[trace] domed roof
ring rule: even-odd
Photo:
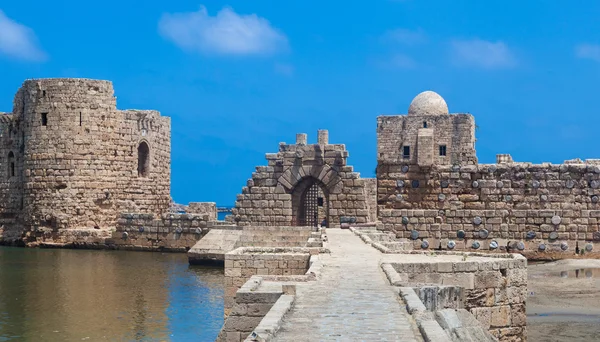
[[[449,114],[449,110],[445,101],[440,95],[435,92],[431,91],[424,91],[416,96],[412,101],[409,107],[408,111],[408,115],[440,115]]]

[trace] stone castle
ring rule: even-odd
[[[298,134],[295,144],[280,143],[279,152],[266,155],[267,165],[258,167],[236,200],[236,205],[227,222],[217,223],[214,203],[190,205],[187,215],[174,215],[170,209],[170,119],[150,110],[117,110],[112,83],[105,81],[82,79],[40,79],[25,81],[14,98],[13,112],[0,115],[0,232],[3,240],[77,241],[90,234],[140,244],[148,234],[191,234],[181,248],[189,248],[215,224],[242,226],[317,226],[325,221],[330,227],[376,223],[379,229],[392,232],[400,239],[410,242],[418,249],[512,250],[527,253],[593,252],[596,241],[600,241],[598,221],[600,217],[600,160],[572,160],[560,165],[517,163],[508,155],[498,155],[496,164],[478,164],[475,148],[475,120],[471,114],[450,114],[443,98],[434,92],[424,91],[411,102],[407,115],[386,115],[377,117],[377,178],[364,179],[346,162],[349,155],[343,144],[330,144],[327,130],[319,130],[317,144],[307,144],[307,134]]]
[[[0,114],[0,226],[5,240],[25,238],[26,235],[42,235],[55,240],[74,231],[96,230],[106,231],[116,226],[120,213],[127,212],[154,214],[166,212],[170,205],[170,118],[161,116],[156,110],[118,110],[111,82],[85,79],[41,79],[25,81],[15,96],[12,113]]]
[[[235,208],[225,222],[218,221],[215,203],[192,203],[188,206],[173,206],[170,196],[170,119],[155,111],[117,110],[111,82],[85,79],[41,79],[25,81],[14,98],[13,112],[0,114],[0,242],[67,246],[74,244],[146,250],[189,251],[190,261],[220,261],[224,263],[226,320],[218,341],[242,341],[275,334],[282,324],[282,340],[297,340],[309,332],[318,341],[326,331],[305,325],[316,317],[326,317],[325,324],[347,334],[382,330],[391,339],[408,334],[438,341],[525,341],[526,333],[527,263],[525,257],[564,257],[598,252],[600,207],[600,160],[570,160],[561,165],[517,163],[507,154],[498,155],[496,164],[478,164],[475,147],[475,120],[471,114],[450,114],[443,97],[426,90],[413,100],[406,115],[387,115],[377,117],[377,178],[362,178],[347,162],[349,153],[343,144],[330,144],[328,131],[319,129],[317,143],[309,145],[306,133],[297,135],[295,144],[280,143],[278,152],[266,154],[267,165],[257,167],[237,198]],[[374,318],[371,326],[355,313],[365,311]],[[321,226],[351,228],[327,232]],[[332,309],[344,316],[330,315]]]
[[[572,160],[560,165],[521,163],[514,162],[510,155],[498,154],[496,164],[478,164],[475,147],[475,120],[471,114],[450,114],[445,100],[434,92],[426,91],[414,98],[406,115],[386,115],[377,117],[377,179],[363,179],[346,164],[348,153],[342,144],[328,144],[327,131],[319,131],[318,144],[306,144],[306,134],[299,134],[295,145],[280,144],[278,153],[266,154],[268,165],[258,167],[237,199],[232,218],[240,225],[317,225],[325,217],[330,227],[376,221],[380,230],[394,232],[398,238],[413,242],[416,249],[509,250],[523,253],[593,251],[596,241],[600,241],[599,223],[600,213],[600,160]]]

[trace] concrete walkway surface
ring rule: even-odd
[[[395,341],[422,341],[415,324],[384,275],[379,265],[383,254],[366,244],[349,230],[327,229],[327,233],[331,255],[323,257],[324,266],[321,277],[317,281],[297,286],[296,304],[284,319],[282,326],[276,336],[274,341]]]

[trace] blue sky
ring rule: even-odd
[[[265,165],[264,153],[277,152],[279,142],[293,143],[297,132],[309,133],[309,142],[315,142],[317,129],[329,129],[331,143],[345,143],[350,153],[349,163],[364,177],[373,177],[376,164],[376,116],[383,114],[404,114],[416,93],[433,89],[445,98],[451,112],[471,112],[477,122],[477,153],[481,163],[494,162],[496,153],[510,153],[516,161],[557,162],[573,158],[600,158],[598,149],[600,61],[600,2],[594,1],[486,1],[428,1],[406,0],[340,1],[223,1],[197,2],[177,0],[161,1],[106,0],[100,1],[58,0],[54,1],[3,1],[0,5],[0,111],[11,111],[13,95],[25,78],[76,77],[107,79],[114,83],[119,108],[155,109],[172,118],[172,195],[176,202],[215,201],[221,205],[232,204],[256,165]]]

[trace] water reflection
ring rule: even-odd
[[[69,341],[93,340],[132,341],[210,341],[215,339],[223,322],[223,269],[188,267],[186,255],[114,251],[58,250],[0,248],[0,341],[18,340]]]

